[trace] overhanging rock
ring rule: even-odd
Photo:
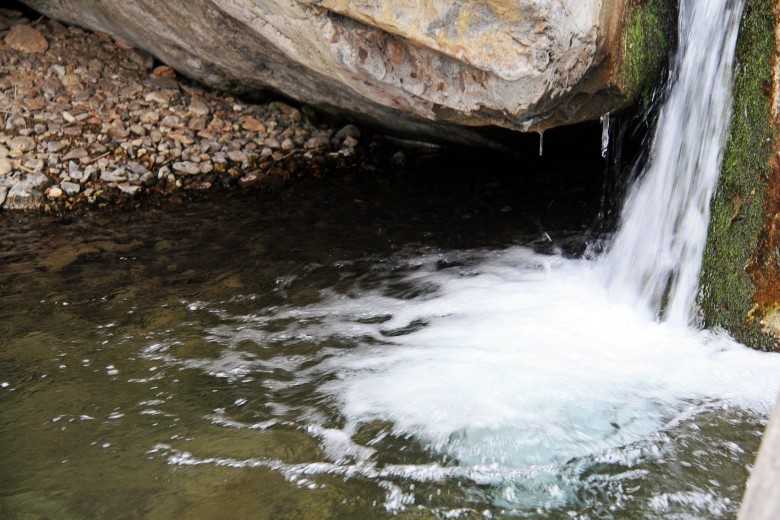
[[[146,50],[188,76],[215,87],[241,91],[270,89],[330,112],[339,112],[399,133],[461,141],[481,140],[470,128],[491,125],[522,131],[535,131],[597,118],[630,102],[637,92],[636,85],[655,73],[665,51],[649,62],[638,57],[659,44],[658,35],[668,20],[652,13],[672,1],[656,0],[218,0],[99,2],[86,0],[26,0],[30,6],[54,18],[116,35]]]

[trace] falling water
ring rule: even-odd
[[[729,120],[734,52],[739,25],[742,3],[731,0],[683,0],[681,7],[679,49],[675,62],[675,79],[661,112],[651,147],[648,166],[643,177],[632,189],[625,203],[621,226],[605,260],[611,290],[669,322],[686,325],[692,318],[709,217],[709,203],[719,175],[722,148]]]

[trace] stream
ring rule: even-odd
[[[780,355],[752,351],[721,332],[696,329],[695,289],[728,113],[733,47],[741,9],[727,1],[682,1],[681,51],[644,174],[628,194],[618,230],[599,232],[605,169],[596,142],[593,161],[489,159],[454,152],[414,154],[407,168],[392,172],[351,171],[298,183],[276,195],[225,194],[184,205],[63,218],[2,215],[0,233],[0,518],[288,519],[443,518],[735,518],[768,412],[780,388]]]

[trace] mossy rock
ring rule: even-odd
[[[724,153],[721,177],[711,204],[711,217],[707,244],[702,269],[699,302],[705,326],[724,328],[746,345],[763,350],[778,350],[777,340],[763,331],[754,301],[756,287],[748,272],[748,267],[756,256],[758,243],[765,226],[765,197],[772,166],[773,145],[776,135],[771,113],[771,86],[773,82],[772,59],[776,52],[775,29],[776,19],[771,0],[751,0],[744,7],[736,53],[736,64],[730,132]]]

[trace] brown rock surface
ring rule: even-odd
[[[5,39],[6,45],[12,49],[22,52],[31,53],[40,53],[45,52],[48,48],[48,43],[44,36],[39,31],[32,27],[27,25],[18,25],[11,28]]]

